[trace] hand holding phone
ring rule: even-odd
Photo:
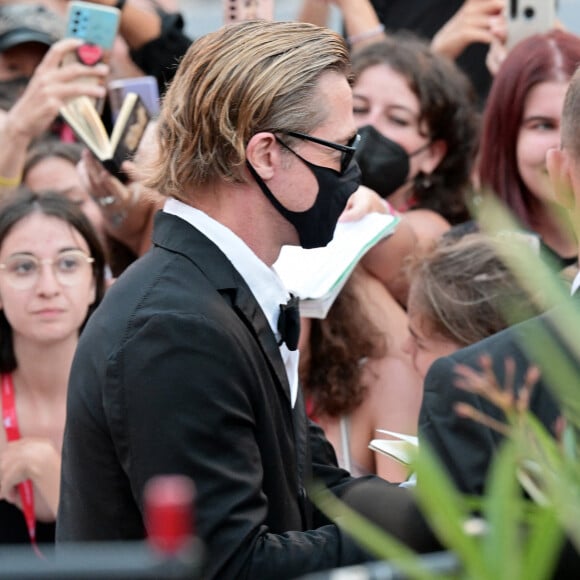
[[[83,45],[64,59],[63,64],[74,62],[80,62],[85,65],[93,66],[101,62],[108,63],[119,26],[120,12],[117,8],[76,0],[69,3],[65,33],[65,37],[80,39],[84,41]],[[90,83],[95,83],[95,77],[83,77],[83,81]]]
[[[105,51],[111,51],[118,31],[120,16],[120,11],[116,8],[112,7],[79,0],[73,0],[69,4],[65,34],[66,37],[78,38],[84,40],[86,44],[99,46]]]
[[[274,0],[223,0],[224,16],[224,23],[228,23],[256,19],[273,20],[274,16]]]

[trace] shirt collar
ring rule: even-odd
[[[280,304],[286,303],[289,297],[289,293],[277,273],[258,258],[252,250],[232,231],[203,212],[192,207],[174,198],[169,198],[165,203],[164,208],[165,212],[176,216],[184,220],[194,227],[220,248],[246,282],[266,317],[275,337],[279,337],[277,327],[280,310]],[[299,381],[298,376],[299,350],[289,351],[283,342],[280,346],[280,351],[286,370],[289,382],[292,408],[296,402]]]

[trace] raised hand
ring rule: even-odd
[[[375,212],[380,213],[392,213],[394,212],[388,203],[384,200],[373,190],[365,186],[361,185],[351,196],[348,201],[347,205],[340,218],[340,221],[357,221],[369,213]]]
[[[93,67],[76,62],[61,66],[65,56],[74,51],[83,43],[77,39],[63,39],[52,46],[36,69],[25,91],[8,113],[5,129],[31,139],[39,136],[48,129],[58,114],[60,109],[68,100],[84,95],[95,98],[105,97],[106,88],[100,84],[86,82],[87,77],[101,79],[107,75],[109,69],[105,64],[99,64]]]
[[[432,40],[431,47],[434,51],[454,59],[458,57],[470,44],[477,43],[491,44],[498,36],[505,27],[503,23],[504,19],[505,0],[466,0],[462,6],[456,13],[437,33]]]

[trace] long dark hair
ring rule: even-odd
[[[311,324],[309,357],[301,366],[300,377],[307,394],[312,399],[314,415],[336,417],[353,412],[364,400],[368,387],[363,381],[363,364],[368,359],[379,359],[387,354],[387,347],[384,335],[366,312],[355,289],[357,274],[355,272],[340,292],[325,319],[312,319]]]
[[[534,87],[540,83],[552,81],[569,81],[580,62],[580,37],[560,30],[554,30],[544,34],[533,35],[517,44],[509,53],[494,79],[484,112],[479,163],[479,175],[482,187],[492,192],[505,202],[524,225],[530,227],[532,224],[533,202],[534,197],[523,181],[519,173],[516,153],[517,143],[527,96]]]
[[[24,187],[20,187],[0,202],[0,247],[14,226],[29,215],[36,213],[57,218],[67,223],[81,235],[88,245],[90,254],[94,260],[92,264],[96,290],[96,298],[94,302],[89,308],[87,319],[103,298],[105,291],[105,254],[98,236],[91,223],[78,206],[60,194],[50,192],[40,193],[35,193]],[[5,373],[13,372],[17,367],[17,363],[14,352],[12,329],[2,309],[0,311],[0,372]]]

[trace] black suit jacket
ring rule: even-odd
[[[577,373],[571,380],[579,378],[580,366],[578,360],[566,345],[558,329],[558,324],[565,324],[571,308],[579,309],[578,297],[543,315],[523,322],[451,355],[437,360],[429,370],[424,383],[424,396],[420,413],[419,432],[421,441],[427,441],[447,468],[453,480],[460,490],[466,493],[480,494],[484,491],[486,477],[491,460],[502,438],[497,432],[470,419],[459,417],[453,407],[460,401],[468,403],[480,411],[499,420],[505,420],[503,413],[496,407],[480,397],[457,388],[454,384],[456,364],[461,363],[480,370],[479,359],[484,354],[490,355],[493,361],[493,367],[500,384],[504,384],[506,358],[510,357],[515,361],[516,369],[514,385],[516,389],[521,386],[525,373],[532,363],[538,364],[543,374],[531,393],[530,408],[549,430],[553,431],[559,410],[553,394],[550,375],[559,364],[548,355],[553,345]],[[532,348],[544,350],[541,361]],[[535,348],[530,345],[529,338],[534,340]]]
[[[177,217],[161,213],[156,218],[153,248],[114,283],[82,334],[72,368],[64,442],[61,495],[56,541],[92,541],[143,538],[142,500],[145,483],[156,474],[181,473],[195,481],[197,530],[208,550],[208,578],[292,578],[311,571],[358,562],[368,557],[350,538],[312,509],[304,489],[312,476],[319,479],[339,495],[354,482],[347,473],[337,467],[334,452],[318,427],[307,421],[301,396],[292,410],[286,372],[274,336],[263,313],[247,285],[221,251],[193,227]]]

